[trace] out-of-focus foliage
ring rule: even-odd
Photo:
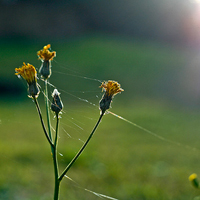
[[[57,51],[57,56],[53,62],[53,73],[51,79],[52,84],[56,84],[58,88],[66,90],[74,91],[78,90],[83,91],[87,88],[87,90],[94,90],[93,86],[87,81],[76,77],[77,72],[79,76],[86,76],[98,79],[103,81],[111,79],[119,81],[125,90],[123,97],[130,101],[135,100],[138,96],[143,97],[157,98],[161,100],[174,102],[189,105],[198,106],[200,91],[198,86],[199,80],[198,75],[199,71],[197,66],[199,66],[198,53],[191,54],[189,49],[180,49],[169,45],[141,40],[135,40],[124,38],[108,36],[91,36],[82,37],[72,40],[63,40],[51,43],[52,49]],[[37,58],[36,51],[45,45],[39,41],[33,44],[29,42],[5,43],[1,45],[0,52],[3,56],[0,61],[1,66],[0,73],[3,78],[0,81],[0,86],[2,89],[2,97],[13,96],[19,99],[19,97],[26,98],[26,91],[23,84],[14,75],[14,68],[21,66],[23,62],[29,62],[39,69],[41,64]]]
[[[162,1],[158,0],[145,0],[141,1],[135,0],[99,0],[95,1],[91,0],[79,1],[81,0],[65,1],[7,1],[5,0],[0,2],[0,37],[7,38],[13,38],[17,39],[22,38],[27,38],[31,39],[36,38],[62,39],[71,36],[100,31],[100,32],[124,35],[149,39],[167,41],[172,43],[187,44],[199,44],[199,23],[198,19],[199,13],[199,4],[193,0],[166,0]]]

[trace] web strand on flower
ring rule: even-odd
[[[166,142],[170,144],[176,145],[176,146],[185,148],[189,149],[193,151],[199,151],[199,149],[197,148],[192,147],[188,145],[168,139],[162,136],[139,125],[114,113],[109,110],[105,113],[110,114],[124,121],[125,122],[130,124],[149,134],[158,139]],[[97,103],[92,102],[85,98],[83,98],[79,96],[60,88],[57,89],[63,93],[64,93],[82,102],[84,102],[90,106],[92,106],[94,109],[95,110],[99,109],[99,105],[95,104]],[[77,75],[79,73],[75,71],[68,68],[65,68],[63,65],[62,67],[60,66],[62,68],[70,71],[76,73],[74,74],[70,74],[62,72],[56,71],[56,73],[60,73],[60,74],[72,76],[83,79],[87,79],[95,82],[99,82],[102,83],[102,81],[98,79],[93,78],[89,78],[85,76]],[[97,92],[98,91],[74,91],[77,93],[94,93],[95,96],[98,102],[100,100],[99,96],[101,96],[101,91]],[[83,128],[75,123],[71,121],[74,125],[83,130]],[[50,83],[48,83],[51,87],[56,88],[57,88],[57,87]],[[80,138],[77,140],[82,141]],[[79,123],[81,123],[80,120]],[[88,116],[87,118],[89,118]],[[74,121],[74,118],[73,119]]]

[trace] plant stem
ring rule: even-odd
[[[40,119],[43,129],[43,130],[48,141],[51,146],[52,149],[54,147],[54,143],[53,145],[52,141],[49,136],[46,130],[43,120],[40,108],[36,98],[34,96],[33,98],[37,109]]]
[[[59,192],[60,182],[58,178],[59,177],[58,168],[57,153],[57,149],[58,133],[59,117],[57,113],[56,116],[56,120],[57,118],[56,127],[56,131],[55,135],[54,144],[55,145],[51,146],[51,150],[53,159],[54,171],[55,181],[54,196],[54,200],[58,200],[59,198]],[[45,86],[45,101],[46,107],[47,121],[49,134],[49,138],[52,140],[51,126],[49,110],[48,93],[48,81],[47,78],[44,82]]]
[[[44,82],[45,88],[45,100],[46,108],[47,122],[49,134],[50,139],[52,140],[51,127],[50,117],[49,110],[49,104],[48,99],[49,101],[48,96],[48,81],[47,78]]]
[[[54,166],[55,182],[54,196],[54,200],[58,200],[59,196],[59,194],[60,180],[58,179],[59,175],[58,170],[57,153],[57,149],[58,137],[58,131],[59,117],[57,113],[56,115],[57,122],[56,125],[56,129],[55,138],[53,152],[53,160]]]
[[[88,138],[79,151],[71,161],[62,173],[60,177],[59,176],[59,180],[60,182],[71,167],[81,154],[84,150],[87,145],[95,132],[97,128],[100,123],[103,116],[105,112],[102,112],[95,126],[90,134]]]

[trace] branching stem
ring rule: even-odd
[[[102,112],[96,124],[93,129],[88,138],[79,151],[74,157],[68,165],[64,170],[60,176],[59,175],[58,167],[57,154],[58,133],[59,120],[59,116],[57,112],[56,117],[57,120],[56,125],[56,131],[54,140],[54,144],[52,141],[51,127],[49,111],[48,95],[48,91],[47,87],[48,83],[46,79],[45,81],[45,99],[46,107],[47,121],[49,133],[47,133],[43,120],[39,105],[36,98],[34,97],[33,97],[40,119],[45,135],[51,147],[51,150],[53,159],[54,171],[55,181],[54,196],[54,200],[58,200],[59,198],[59,194],[60,182],[61,182],[63,178],[71,167],[79,157],[86,147],[90,140],[94,134],[100,123],[105,112],[105,111]]]
[[[51,146],[51,150],[53,159],[54,171],[55,181],[54,196],[54,200],[58,200],[59,198],[59,194],[60,182],[58,178],[59,176],[58,168],[57,153],[57,147],[58,137],[58,133],[59,117],[57,113],[56,116],[56,120],[57,118],[56,126],[56,130],[54,142],[53,146]],[[49,109],[48,88],[48,81],[47,78],[44,82],[45,86],[45,100],[46,108],[47,120],[49,135],[49,137],[52,141],[51,125]]]
[[[60,177],[59,176],[59,180],[60,182],[71,167],[81,154],[84,150],[87,145],[95,132],[97,128],[100,123],[103,116],[105,112],[102,112],[96,124],[93,129],[88,138],[79,151],[71,161],[62,173]]]

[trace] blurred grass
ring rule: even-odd
[[[126,91],[123,95],[131,100],[137,95],[152,97],[158,97],[169,98],[170,95],[172,99],[176,96],[177,91],[170,89],[174,87],[177,83],[176,77],[185,66],[188,58],[185,52],[180,48],[176,48],[162,44],[139,40],[124,39],[110,36],[90,36],[63,41],[57,41],[51,42],[52,50],[56,50],[57,56],[53,62],[54,72],[51,78],[51,82],[59,88],[63,88],[66,90],[88,90],[93,89],[93,85],[88,81],[75,76],[74,75],[84,76],[101,80],[105,80],[109,79],[118,80],[126,90]],[[5,84],[9,78],[10,83],[20,89],[21,95],[23,97],[22,91],[25,89],[20,85],[18,80],[13,75],[13,69],[22,65],[23,62],[28,62],[33,64],[38,70],[41,64],[37,57],[36,52],[49,42],[41,41],[25,41],[12,43],[0,42],[1,47],[0,52],[3,56],[0,61],[0,73],[2,77],[0,83]]]
[[[94,191],[112,196],[121,199],[191,199],[195,194],[195,189],[192,188],[188,180],[189,173],[199,172],[199,162],[200,151],[193,148],[198,148],[199,144],[200,114],[197,112],[188,112],[177,110],[163,106],[153,106],[150,108],[142,102],[140,105],[129,105],[113,109],[134,122],[143,126],[174,142],[181,142],[181,146],[164,141],[152,136],[121,120],[110,115],[106,115],[90,144],[74,166],[67,175],[83,187]],[[1,133],[0,156],[1,162],[0,195],[1,199],[51,199],[53,184],[53,175],[52,162],[49,147],[42,132],[33,102],[19,103],[15,105],[5,104],[1,105]],[[96,113],[85,110],[86,114],[94,119],[87,122],[87,126],[82,133],[76,136],[76,132],[69,132],[73,139],[68,138],[64,131],[69,131],[65,126],[70,124],[67,113],[63,115],[60,131],[59,147],[59,151],[64,156],[59,156],[59,160],[62,170],[82,144],[78,139],[85,140],[98,117],[98,109],[96,109]],[[99,199],[99,198],[76,187],[75,183],[65,179],[61,187],[61,199]],[[75,117],[80,115],[79,110],[74,109],[74,113]],[[187,148],[189,144],[191,148]]]
[[[103,120],[88,147],[67,175],[79,184],[75,183],[65,178],[61,186],[61,199],[80,200],[100,199],[94,195],[81,189],[78,186],[85,188],[120,199],[133,200],[131,199],[144,200],[158,199],[181,200],[192,199],[200,193],[189,184],[188,177],[193,172],[199,173],[200,160],[198,159],[200,155],[199,145],[200,115],[198,109],[191,110],[186,107],[178,107],[164,98],[161,91],[160,96],[154,95],[159,88],[159,82],[170,76],[176,76],[177,71],[184,66],[185,54],[179,50],[153,43],[140,41],[128,41],[105,37],[88,37],[75,40],[52,43],[52,49],[57,51],[57,57],[53,63],[54,72],[51,79],[52,83],[62,89],[62,95],[65,108],[61,121],[59,145],[59,152],[64,155],[59,157],[60,166],[62,170],[82,145],[81,140],[85,140],[92,129],[99,115],[98,107],[92,106],[78,98],[86,99],[97,105],[101,94],[98,87],[101,83],[78,77],[85,76],[97,79],[117,79],[125,90],[121,95],[116,96],[112,105],[112,111],[135,123],[140,125],[167,139],[162,140],[145,132],[122,120],[111,115],[105,115]],[[1,172],[0,181],[0,199],[18,199],[22,200],[51,199],[53,191],[53,170],[50,149],[41,128],[34,104],[26,95],[26,86],[14,76],[14,68],[21,66],[22,62],[28,62],[39,68],[41,62],[36,60],[36,52],[46,44],[38,42],[34,43],[23,43],[19,42],[9,44],[2,41],[0,51],[5,56],[0,59],[0,73],[4,80],[11,83],[11,88],[14,84],[22,92],[15,102],[16,94],[2,97],[0,107],[0,125],[1,129],[0,142],[0,168]],[[40,103],[43,99],[41,93],[39,99]],[[78,128],[75,123],[82,128]],[[72,138],[68,137],[68,132]],[[75,98],[69,94],[75,95]]]

